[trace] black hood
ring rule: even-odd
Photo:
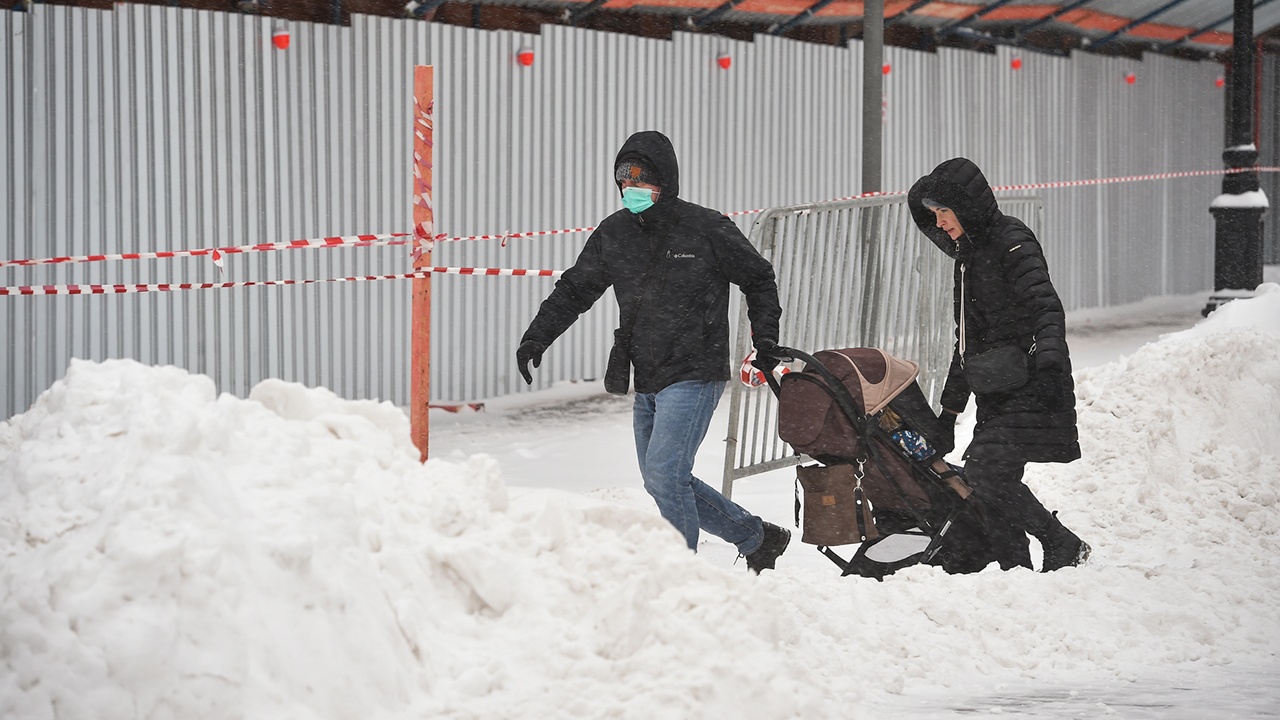
[[[666,198],[674,198],[679,196],[679,173],[676,155],[671,141],[660,132],[651,130],[634,133],[624,142],[615,159],[614,170],[624,161],[635,161],[652,171],[660,178],[659,186],[661,190],[659,201]]]
[[[935,214],[923,205],[922,200],[926,197],[954,211],[970,242],[984,242],[988,230],[1001,216],[990,185],[976,164],[965,158],[953,158],[938,165],[930,174],[919,179],[909,191],[908,203],[912,216],[921,231],[946,253],[954,257],[958,252],[955,242],[937,226]]]

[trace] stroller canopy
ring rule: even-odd
[[[817,357],[849,388],[861,410],[868,415],[873,415],[881,411],[890,401],[915,382],[920,369],[917,363],[895,357],[878,348],[855,348],[846,350],[818,352]],[[855,388],[851,374],[857,377],[857,393]]]
[[[845,418],[822,383],[792,381],[792,375],[787,375],[780,394],[779,435],[800,453],[851,456],[858,453],[858,438],[849,419]],[[905,390],[914,386],[919,370],[917,363],[894,357],[876,347],[818,351],[813,357],[833,374],[849,392],[859,412],[864,415],[875,415]]]

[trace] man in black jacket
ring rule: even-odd
[[[728,305],[730,282],[745,294],[758,359],[767,373],[778,362],[771,352],[777,345],[781,312],[773,269],[725,215],[680,199],[677,157],[669,139],[657,131],[632,134],[615,157],[615,179],[625,207],[604,219],[586,242],[573,267],[565,271],[522,337],[515,359],[522,376],[531,384],[530,363],[538,368],[543,352],[612,285],[620,307],[622,344],[628,347],[635,380],[633,423],[638,459],[645,487],[664,516],[696,551],[700,528],[735,545],[753,572],[770,569],[789,543],[790,532],[750,513],[692,475],[693,461],[730,374]]]
[[[977,424],[966,454],[965,476],[981,503],[988,509],[988,527],[1006,570],[1018,565],[1031,568],[1027,533],[1039,539],[1044,552],[1043,572],[1078,565],[1088,557],[1091,548],[1046,509],[1022,480],[1026,462],[1072,462],[1080,457],[1069,352],[1065,338],[1065,311],[1050,279],[1045,259],[1036,236],[1018,219],[1002,214],[982,171],[967,158],[955,158],[942,163],[912,186],[907,203],[920,230],[954,260],[954,306],[958,338],[942,396],[943,416],[953,433],[955,421],[973,393],[977,401]],[[1012,350],[1011,361],[998,367],[1027,372],[1022,384],[979,386],[975,379],[983,352]],[[954,438],[939,444],[953,447]]]

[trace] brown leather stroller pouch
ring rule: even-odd
[[[820,546],[834,546],[860,543],[877,538],[879,534],[874,522],[871,505],[858,479],[856,466],[848,464],[797,466],[797,505],[803,505],[802,542]]]

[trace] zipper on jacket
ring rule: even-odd
[[[958,343],[960,360],[960,364],[963,369],[964,366],[964,358],[966,346],[965,297],[965,278],[966,264],[962,262],[960,268],[960,301],[959,334]]]
[[[959,335],[958,342],[961,368],[964,369],[964,357],[966,348],[965,331],[966,324],[965,321],[965,298],[966,300],[965,286],[966,264],[962,262],[960,266],[960,302]],[[1033,356],[1037,349],[1037,343],[1036,338],[1033,334],[1031,346],[1027,352],[1028,356]]]

